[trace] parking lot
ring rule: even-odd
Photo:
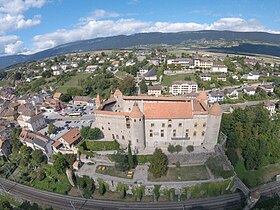
[[[71,105],[60,111],[46,112],[43,113],[44,116],[47,123],[48,124],[52,122],[56,127],[58,132],[55,135],[49,136],[55,140],[72,128],[75,127],[79,128],[79,129],[83,126],[87,126],[94,127],[94,107],[79,106]],[[48,127],[45,128],[39,131],[41,133],[45,135],[47,134],[48,128]],[[78,113],[77,116],[69,116],[74,113]]]

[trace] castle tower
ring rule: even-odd
[[[208,97],[207,96],[206,91],[205,93],[204,88],[198,95],[196,98],[198,100],[202,101],[207,104]]]
[[[144,121],[144,116],[142,112],[140,111],[139,107],[136,102],[133,106],[132,110],[129,115],[131,119],[131,148],[136,151],[140,149],[142,149],[141,150],[145,148],[145,140]]]
[[[219,103],[216,103],[210,107],[209,112],[207,123],[207,127],[203,144],[204,147],[209,150],[214,150],[214,148],[217,143],[218,138],[219,134],[221,120],[223,111],[220,106]]]
[[[96,104],[96,108],[100,107],[100,106],[102,103],[102,99],[100,95],[98,93],[95,100]]]
[[[123,110],[124,104],[123,96],[122,92],[118,89],[116,89],[113,95],[114,99],[115,97],[116,103],[112,109],[114,110],[112,111],[117,111],[119,112]]]

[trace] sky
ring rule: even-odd
[[[0,0],[0,56],[6,55],[23,54],[30,54],[66,43],[74,41],[124,34],[126,35],[144,32],[173,32],[186,31],[209,30],[252,31],[263,31],[273,33],[280,33],[280,0]]]

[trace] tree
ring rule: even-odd
[[[21,145],[20,151],[20,155],[21,159],[23,159],[27,161],[29,161],[31,156],[30,155],[32,150],[31,148],[26,146],[27,145],[23,145],[22,147]]]
[[[88,135],[90,128],[89,126],[82,126],[81,130],[80,128],[80,133],[82,137],[82,138],[87,139],[88,137]]]
[[[4,201],[4,200],[0,202],[0,209],[3,210],[13,210],[14,209],[8,201]]]
[[[32,151],[31,155],[32,159],[32,163],[33,162],[35,166],[37,166],[41,165],[41,164],[46,162],[46,158],[42,151],[40,150],[35,149],[37,150]]]
[[[70,94],[66,93],[67,94],[63,94],[60,99],[62,102],[68,102],[72,100],[72,96]]]
[[[168,161],[167,156],[163,153],[161,149],[157,148],[156,147],[155,151],[152,156],[149,168],[149,172],[151,172],[155,178],[158,178],[164,175],[166,175],[167,169],[168,169],[167,164],[168,166]]]
[[[64,173],[65,170],[68,165],[66,160],[64,156],[60,153],[59,153],[55,156],[55,160],[53,165],[55,169],[58,173]]]
[[[174,145],[170,144],[169,144],[168,148],[168,152],[173,153],[177,150],[175,148]]]
[[[14,76],[15,81],[16,80],[20,80],[22,76],[20,72],[16,72]]]
[[[101,137],[102,131],[98,128],[97,127],[90,129],[88,132],[88,139],[93,140],[95,140]]]
[[[176,152],[178,153],[182,151],[182,146],[180,145],[176,145],[175,148]]]
[[[192,145],[188,145],[186,149],[187,149],[188,152],[193,152],[194,151],[194,147]]]
[[[115,155],[115,166],[117,170],[122,171],[127,171],[129,168],[128,159],[127,155],[121,154],[119,153]]]
[[[160,196],[160,191],[161,185],[155,185],[154,188],[153,192],[154,190],[154,196],[156,201],[158,201],[158,200]]]
[[[50,123],[48,126],[48,133],[51,134],[55,134],[56,132],[56,128],[53,123]]]
[[[134,161],[131,149],[131,146],[129,142],[128,147],[128,161],[129,169],[135,168],[134,167]]]
[[[121,197],[120,195],[121,199],[124,199],[126,196],[128,188],[129,190],[128,185],[124,184],[120,182],[119,182],[117,186],[117,191],[119,191],[121,195]]]
[[[146,84],[145,80],[142,80],[139,84],[141,94],[142,93],[147,93],[148,91],[148,86]]]
[[[135,92],[136,88],[136,84],[133,77],[129,76],[127,76],[120,82],[119,87],[120,91],[121,90],[124,95],[133,95]]]
[[[101,179],[96,180],[98,181],[99,186],[98,191],[100,195],[104,195],[106,192],[106,187],[104,181]]]

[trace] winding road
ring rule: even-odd
[[[77,197],[68,196],[40,190],[29,187],[9,180],[4,179],[0,179],[0,190],[9,194],[15,197],[45,205],[51,206],[56,209],[67,210],[98,210],[102,209],[107,210],[129,210],[143,210],[148,209],[150,210],[179,209],[183,210],[188,209],[233,209],[240,208],[241,204],[244,199],[242,195],[238,193],[229,194],[212,198],[192,200],[181,202],[152,202],[148,203],[140,202],[121,202],[115,201],[88,199]],[[258,188],[262,196],[269,196],[274,194],[280,191],[280,182],[274,182],[264,185],[263,185]]]

